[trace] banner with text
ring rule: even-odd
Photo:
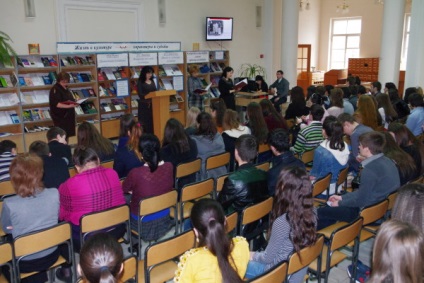
[[[150,52],[181,51],[181,42],[57,42],[57,54],[82,53],[87,54],[91,53],[95,53],[128,52]]]
[[[158,54],[158,60],[160,65],[167,64],[182,64],[184,63],[184,59],[183,52],[162,52]]]
[[[186,57],[187,63],[200,63],[209,62],[209,51],[187,51],[186,53]]]

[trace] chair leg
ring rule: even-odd
[[[50,270],[49,268],[49,282],[51,283],[55,282],[55,268],[51,268]]]

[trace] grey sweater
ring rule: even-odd
[[[3,210],[1,216],[1,222],[3,230],[7,233],[11,233],[14,238],[24,234],[56,225],[58,223],[59,205],[59,195],[57,189],[45,189],[35,195],[35,196],[22,198],[18,195],[6,198],[4,201]],[[52,248],[27,257],[24,259],[29,260],[43,257],[53,252],[57,248]]]
[[[342,200],[339,202],[339,206],[354,207],[358,207],[360,208],[375,204],[384,199],[391,193],[399,188],[400,182],[398,170],[393,161],[382,154],[377,154],[363,161],[362,163],[364,167],[361,173],[359,190],[346,194],[342,196]]]

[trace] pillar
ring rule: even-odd
[[[282,7],[282,39],[281,50],[282,54],[281,59],[281,68],[284,72],[284,76],[289,82],[291,88],[297,85],[297,60],[298,38],[299,7],[299,3],[298,0],[283,0]]]

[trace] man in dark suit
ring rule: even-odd
[[[289,82],[283,77],[284,73],[281,69],[276,72],[277,79],[274,83],[269,86],[269,94],[274,95],[274,96],[271,100],[271,102],[273,102],[275,109],[279,112],[281,112],[281,108],[280,105],[287,102],[287,98],[289,89]]]

